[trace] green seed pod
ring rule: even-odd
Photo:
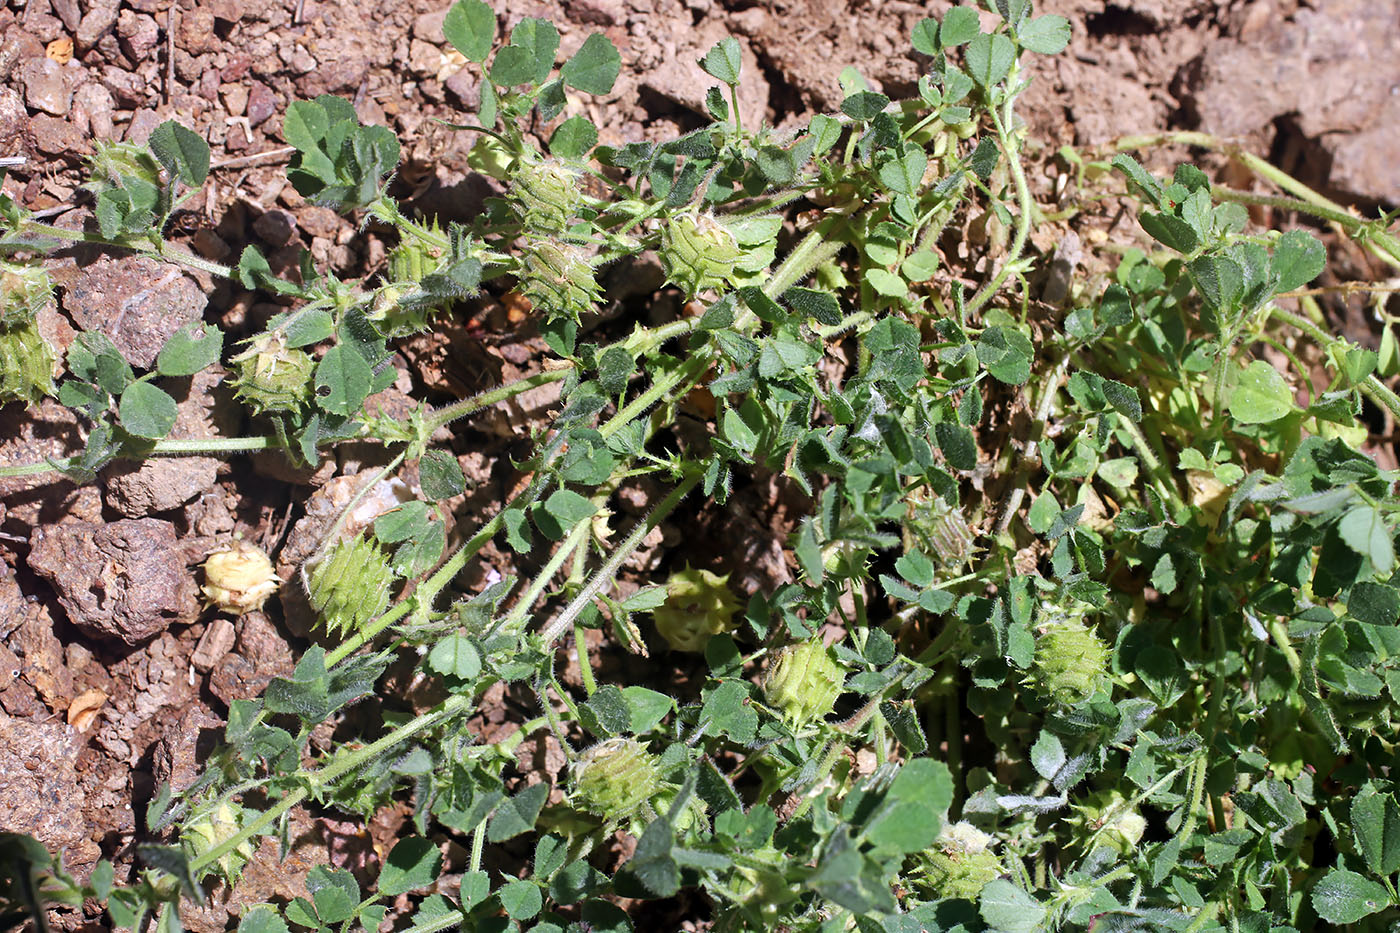
[[[447,302],[434,302],[418,285],[425,277],[437,271],[442,251],[429,247],[417,238],[406,237],[389,254],[386,281],[376,292],[367,316],[378,323],[380,330],[388,336],[408,335],[426,330],[433,315],[445,309]],[[442,236],[441,226],[434,222],[431,232]]]
[[[683,213],[675,216],[663,227],[660,256],[668,281],[677,284],[691,297],[706,289],[720,286],[733,279],[743,251],[733,233],[708,214]]]
[[[55,356],[52,348],[39,332],[37,321],[30,319],[11,326],[0,325],[0,405],[13,400],[31,404],[54,392],[52,375]]]
[[[185,825],[181,833],[181,841],[189,858],[195,859],[234,836],[240,830],[243,820],[242,806],[226,802],[219,805],[213,812]],[[214,867],[222,877],[231,883],[239,877],[243,868],[255,853],[254,842],[250,839],[242,842],[232,850],[215,860]]]
[[[538,239],[527,242],[521,253],[523,268],[517,290],[550,319],[565,317],[577,321],[583,313],[593,310],[601,294],[601,289],[594,276],[594,269],[583,252],[575,247],[556,240]]]
[[[1125,856],[1130,855],[1136,848],[1146,829],[1146,821],[1137,810],[1126,805],[1127,801],[1123,794],[1116,790],[1094,792],[1085,804],[1073,806],[1078,815],[1071,818],[1070,822],[1085,829],[1090,835],[1084,838],[1086,846],[1090,837],[1094,835],[1094,846],[1106,846]]]
[[[53,282],[46,270],[39,266],[0,261],[0,327],[13,327],[33,321],[41,309],[52,298]]]
[[[161,168],[145,146],[129,142],[107,142],[93,139],[94,154],[89,160],[90,174],[95,180],[84,187],[96,190],[118,183],[124,178],[136,178],[158,188],[161,184]]]
[[[298,411],[309,401],[315,364],[311,357],[302,350],[288,347],[280,334],[270,333],[253,338],[250,348],[229,360],[237,372],[233,380],[237,397],[246,400],[257,413],[268,411]]]
[[[945,826],[937,842],[920,860],[922,882],[940,898],[976,900],[985,885],[999,877],[1004,872],[998,857],[988,849],[992,838],[964,821],[950,826]]]
[[[358,631],[388,608],[390,591],[396,576],[384,552],[363,533],[352,538],[340,540],[321,556],[310,572],[308,593],[311,604],[320,614],[327,630],[333,633]]]
[[[516,203],[524,226],[528,232],[551,233],[563,231],[583,203],[579,171],[555,160],[536,161],[523,159],[516,163],[509,194]]]
[[[574,790],[583,809],[608,819],[622,820],[637,814],[645,803],[657,794],[661,786],[656,758],[648,752],[643,744],[632,738],[614,737],[583,751],[573,767]]]
[[[732,629],[732,618],[742,608],[727,586],[728,575],[720,576],[705,570],[686,569],[671,576],[667,582],[667,597],[665,603],[653,611],[653,617],[658,631],[666,640],[673,651],[702,652],[710,637]]]
[[[843,688],[845,672],[821,640],[817,639],[783,648],[770,668],[764,683],[765,697],[769,705],[781,710],[786,721],[793,726],[801,726],[830,714]]]
[[[1069,706],[1084,702],[1107,682],[1110,650],[1090,627],[1077,617],[1063,617],[1052,621],[1041,628],[1036,642],[1032,677],[1027,681],[1037,684],[1042,691],[1057,702]]]

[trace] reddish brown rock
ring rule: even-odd
[[[27,537],[30,528],[41,523],[51,523],[69,520],[100,521],[101,504],[97,489],[90,484],[79,487],[54,472],[26,476],[0,478],[0,499],[5,505],[4,529],[12,533]],[[68,457],[81,452],[84,443],[76,415],[53,400],[47,398],[27,409],[18,405],[0,406],[0,465],[40,464],[51,458]]]
[[[80,879],[85,878],[102,853],[90,836],[84,811],[85,797],[75,765],[83,741],[79,735],[60,723],[44,723],[15,719],[0,712],[0,810],[6,830],[29,833],[51,850],[63,853],[65,867]]]
[[[140,462],[118,462],[105,471],[107,504],[131,518],[174,509],[214,487],[221,460],[214,457],[182,457],[153,458]],[[169,437],[179,439],[203,439],[215,437],[236,427],[236,409],[225,399],[216,398],[216,391],[227,374],[220,368],[210,368],[185,379],[168,381],[166,387],[177,399],[177,418]]]
[[[36,529],[28,562],[30,568],[51,582],[71,622],[90,635],[117,639],[129,645],[139,645],[175,623],[193,620],[199,610],[194,578],[182,561],[170,559],[178,544],[173,524],[148,518],[100,524],[81,522]]]
[[[207,300],[203,290],[177,266],[161,263],[143,256],[103,257],[84,269],[65,295],[64,306],[81,328],[101,332],[110,338],[128,362],[143,369],[151,367],[164,343],[181,327],[202,317]]]

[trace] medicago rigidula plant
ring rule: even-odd
[[[384,445],[383,479],[416,467],[418,496],[350,535],[335,527],[297,575],[321,626],[290,677],[228,707],[223,743],[190,787],[163,787],[148,807],[139,868],[120,886],[106,860],[81,885],[32,840],[16,836],[0,896],[20,914],[96,897],[117,927],[181,930],[181,905],[237,883],[264,835],[288,840],[291,810],[308,805],[366,820],[396,800],[413,815],[368,888],[344,867],[313,868],[304,898],[245,909],[239,930],[645,930],[644,901],[683,897],[714,930],[1294,929],[1395,917],[1400,815],[1391,783],[1400,646],[1394,479],[1366,455],[1365,404],[1400,416],[1394,335],[1378,354],[1331,335],[1307,286],[1324,268],[1325,249],[1309,232],[1251,231],[1243,205],[1257,201],[1329,222],[1389,264],[1400,264],[1388,218],[1365,222],[1243,153],[1235,155],[1287,194],[1263,197],[1220,188],[1191,164],[1163,181],[1122,151],[1099,163],[1069,152],[1085,184],[1127,184],[1145,235],[1105,278],[1073,281],[1061,306],[1032,302],[1031,228],[1045,221],[1027,179],[1021,55],[1062,51],[1070,25],[1019,0],[954,8],[912,31],[923,72],[914,99],[894,102],[847,71],[841,108],[789,133],[739,121],[740,46],[725,39],[705,55],[707,124],[675,140],[604,146],[569,94],[608,94],[623,63],[607,38],[593,34],[556,70],[561,36],[546,20],[520,19],[503,43],[486,3],[461,0],[444,19],[445,37],[483,78],[471,163],[502,186],[470,225],[412,215],[390,193],[399,143],[336,96],[290,104],[284,123],[298,193],[398,236],[382,274],[347,282],[305,260],[299,282],[281,279],[253,246],[230,268],[195,257],[163,238],[168,218],[209,174],[209,147],[189,129],[167,122],[145,147],[103,146],[93,162],[94,229],[47,227],[7,200],[0,204],[2,397],[27,403],[51,393],[84,419],[87,448],[68,459],[0,467],[0,476],[53,472],[90,483],[115,459],[274,450],[305,466],[346,440]],[[201,322],[176,333],[144,373],[95,330],[78,335],[53,382],[55,355],[33,323],[52,288],[38,259],[72,239],[160,256],[277,296],[287,310],[246,335]],[[523,296],[552,355],[533,376],[403,418],[366,417],[364,400],[394,382],[393,342],[440,325],[485,289]],[[790,532],[795,579],[770,591],[737,592],[732,577],[693,567],[619,591],[629,560],[664,523],[726,503],[755,476],[774,477],[807,507]],[[561,401],[519,465],[527,477],[493,515],[448,515],[468,482],[439,429],[537,387],[558,383]],[[206,441],[170,440],[176,405],[163,383],[222,363],[255,431]],[[601,317],[607,266],[655,250],[668,283],[695,310],[651,326]],[[428,709],[385,695],[385,715],[371,725],[342,715],[407,657],[438,690]],[[687,684],[612,682],[593,670],[603,650],[651,652],[652,664],[698,664]],[[470,721],[496,684],[534,704],[509,740],[484,743]],[[990,234],[985,276],[970,290],[945,266],[946,244],[974,220]],[[557,786],[522,771],[516,746],[546,730],[568,759]],[[457,582],[493,540],[517,556],[519,572],[468,593]],[[644,479],[659,489],[641,520],[624,527],[609,506],[621,485]],[[362,730],[327,749],[309,739],[327,720]],[[559,676],[569,656],[579,661],[578,687]]]

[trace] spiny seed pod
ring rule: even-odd
[[[631,738],[614,737],[584,751],[573,766],[574,790],[584,810],[610,819],[621,820],[637,814],[645,803],[658,793],[661,786],[656,758],[648,752],[643,744]]]
[[[210,553],[204,564],[205,582],[201,589],[209,605],[237,616],[261,609],[267,598],[275,592],[279,583],[268,555],[260,548],[241,539],[236,539],[231,542],[220,546]]]
[[[0,323],[0,405],[13,400],[31,404],[54,392],[52,379],[55,356],[52,348],[39,332],[37,321],[32,318],[10,326]]]
[[[985,885],[999,877],[1004,872],[998,857],[988,849],[992,838],[963,821],[952,826],[946,826],[935,844],[921,859],[923,882],[941,898],[976,900]]]
[[[52,298],[53,282],[46,270],[39,266],[19,264],[0,261],[0,327],[13,327],[33,321],[41,309]]]
[[[94,155],[88,160],[91,167],[90,175],[97,181],[84,187],[95,188],[106,187],[107,183],[117,183],[124,177],[134,177],[157,187],[161,184],[161,168],[144,146],[129,142],[109,142],[94,140]]]
[[[1070,706],[1084,702],[1107,682],[1110,650],[1091,628],[1077,617],[1063,617],[1055,619],[1042,627],[1036,640],[1032,681],[1037,684],[1043,692],[1059,703]]]
[[[333,633],[358,631],[388,607],[395,574],[382,550],[363,533],[352,538],[339,541],[322,556],[311,571],[308,593],[311,604],[319,612],[327,630]]]
[[[577,212],[582,202],[582,191],[579,171],[555,160],[538,161],[522,160],[516,164],[509,194],[518,206],[523,224],[527,231],[550,233],[563,231]]]
[[[302,350],[288,347],[281,334],[267,333],[254,338],[249,349],[230,359],[236,370],[234,382],[237,397],[245,400],[259,413],[266,411],[298,411],[309,401],[315,364],[311,357]]]
[[[425,330],[432,315],[445,307],[445,302],[434,303],[424,302],[424,292],[416,286],[425,278],[437,270],[442,251],[429,247],[417,238],[406,238],[389,253],[386,283],[376,291],[368,317],[377,322],[386,335],[407,335]],[[441,236],[441,228],[435,221],[430,231]]]
[[[663,605],[652,611],[658,632],[665,638],[672,650],[702,652],[710,637],[731,629],[733,616],[741,607],[727,586],[728,575],[720,576],[705,570],[687,569],[671,576],[667,582],[667,598]]]
[[[785,647],[770,667],[764,683],[765,698],[769,705],[781,710],[786,721],[797,727],[826,716],[831,712],[843,688],[845,672],[821,640],[817,639]]]
[[[195,859],[234,836],[241,828],[243,808],[226,802],[219,805],[213,812],[185,825],[181,833],[181,840],[189,857]],[[214,865],[222,877],[231,882],[237,879],[243,868],[256,852],[252,840],[245,840],[236,847],[216,860]]]
[[[1078,814],[1069,821],[1085,829],[1094,839],[1094,846],[1107,846],[1122,855],[1129,855],[1135,850],[1146,829],[1146,821],[1135,808],[1127,806],[1127,799],[1117,790],[1095,792],[1086,803],[1072,807]],[[1086,845],[1090,837],[1086,835],[1085,840]]]
[[[674,216],[662,229],[660,256],[668,281],[677,284],[691,297],[706,289],[721,286],[732,279],[743,251],[733,233],[708,214],[684,213]]]
[[[523,265],[518,291],[550,319],[564,317],[577,321],[583,313],[593,310],[602,290],[595,279],[593,267],[580,249],[557,240],[536,239],[527,243],[520,254]]]

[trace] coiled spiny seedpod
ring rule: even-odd
[[[109,142],[93,139],[94,153],[88,161],[91,169],[90,175],[94,180],[83,187],[96,191],[113,184],[122,183],[124,179],[135,178],[156,187],[161,185],[161,168],[145,146],[130,142]]]
[[[801,726],[830,714],[843,688],[845,672],[821,640],[815,639],[783,648],[770,668],[764,682],[765,699],[769,705],[782,711],[785,721],[794,726]]]
[[[31,405],[54,391],[52,377],[55,357],[52,348],[41,334],[35,318],[12,325],[0,324],[0,404],[17,400]]]
[[[636,739],[615,736],[584,751],[573,765],[574,790],[583,809],[609,819],[622,820],[637,814],[645,803],[659,792],[661,785],[656,758]]]
[[[396,576],[383,551],[363,533],[352,538],[344,539],[331,546],[311,570],[308,591],[310,602],[320,615],[327,630],[332,633],[357,631],[387,609],[390,599],[390,590]]]
[[[0,261],[0,327],[11,327],[33,321],[43,307],[52,298],[53,282],[47,271],[40,266]]]
[[[267,411],[298,411],[309,401],[315,364],[311,357],[302,350],[288,347],[280,333],[267,333],[255,337],[248,349],[229,360],[236,372],[233,382],[238,397],[247,401],[258,414]]]
[[[677,284],[691,297],[706,289],[720,286],[734,279],[737,266],[743,255],[743,250],[733,233],[708,214],[682,213],[670,219],[662,229],[660,256],[668,281]]]
[[[920,858],[921,882],[940,898],[976,900],[985,885],[999,877],[1004,871],[998,858],[989,848],[992,838],[964,821],[949,826],[945,826],[934,846]]]
[[[234,836],[241,829],[242,817],[242,807],[224,801],[213,812],[185,825],[181,833],[181,840],[188,856],[195,859]],[[242,841],[237,847],[215,860],[214,866],[221,876],[231,883],[237,879],[243,868],[255,853],[254,842],[250,839]]]
[[[201,588],[208,604],[236,616],[261,609],[267,598],[276,592],[279,581],[268,556],[262,549],[241,539],[236,539],[211,551],[204,564],[205,582]]]
[[[1028,682],[1036,684],[1042,692],[1062,704],[1071,706],[1085,701],[1107,682],[1110,650],[1092,629],[1078,615],[1066,615],[1054,609],[1047,611],[1043,607],[1041,614],[1051,616],[1039,629],[1036,641],[1032,675]]]
[[[580,174],[576,169],[555,160],[538,161],[526,158],[517,162],[508,195],[516,202],[524,228],[529,232],[542,233],[555,233],[563,231],[582,205],[582,191]]]
[[[672,650],[702,652],[710,637],[732,629],[732,618],[742,608],[727,586],[728,575],[721,576],[708,571],[688,568],[671,576],[667,582],[667,597],[663,605],[652,611],[658,632],[665,638]]]
[[[571,245],[553,239],[535,239],[526,243],[521,253],[523,268],[517,290],[550,319],[564,317],[577,321],[582,314],[593,309],[601,294],[592,266],[583,251]]]
[[[427,245],[417,238],[407,236],[389,253],[386,283],[376,291],[368,317],[379,323],[379,329],[388,336],[406,335],[426,331],[432,315],[445,309],[446,302],[434,303],[422,300],[425,294],[418,286],[425,277],[437,271],[442,252]],[[444,237],[440,225],[435,219],[429,231],[437,236]],[[410,295],[420,300],[404,302]]]
[[[0,404],[11,401],[33,403],[54,391],[53,384],[54,350],[38,330],[37,316],[41,308],[51,300],[53,287],[51,278],[42,267],[0,261]]]

